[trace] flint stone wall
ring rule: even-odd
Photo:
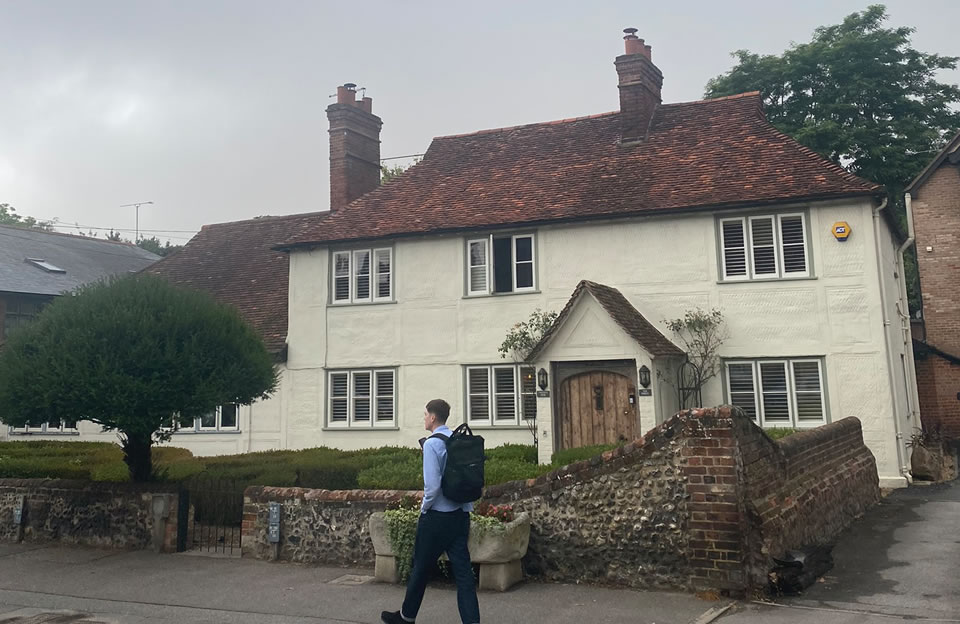
[[[593,458],[564,467],[538,478],[488,487],[483,500],[495,504],[508,504],[531,515],[530,545],[524,564],[527,572],[549,580],[572,582],[599,582],[638,587],[713,589],[738,595],[765,584],[772,557],[808,544],[827,543],[880,498],[875,460],[863,442],[859,420],[850,418],[774,442],[735,407],[684,411],[647,433],[643,438]],[[245,494],[243,555],[311,563],[373,564],[374,555],[367,528],[367,516],[414,492],[305,490],[296,488],[248,488]],[[283,504],[280,545],[267,542],[268,504],[273,501]]]
[[[159,485],[38,479],[0,479],[0,542],[15,542],[20,541],[37,543],[56,542],[67,544],[126,549],[153,549],[168,552],[176,552],[178,494],[174,486]],[[18,526],[14,521],[14,511],[23,502],[22,524]]]

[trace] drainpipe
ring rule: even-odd
[[[907,219],[908,233],[907,238],[897,251],[898,272],[902,278],[900,282],[900,303],[902,307],[900,311],[905,354],[912,353],[912,332],[910,320],[908,297],[906,286],[905,264],[903,254],[911,246],[915,246],[915,237],[914,222],[912,210],[912,196],[909,192],[905,194],[905,207]],[[919,423],[920,412],[915,362],[913,357],[905,358],[908,362],[908,393],[910,397],[911,416],[917,419],[913,423]]]
[[[895,398],[895,377],[894,373],[895,365],[893,360],[889,342],[889,331],[891,323],[887,313],[887,295],[884,280],[883,254],[881,245],[880,228],[880,213],[887,207],[888,201],[885,197],[880,205],[873,209],[873,218],[875,249],[875,254],[877,266],[881,300],[881,310],[883,321],[883,337],[884,347],[888,364],[888,382],[891,394],[891,399]],[[898,414],[898,405],[894,399],[892,413],[895,427],[895,442],[897,453],[897,461],[900,474],[910,482],[911,478],[905,462],[905,450],[903,446],[903,435]]]

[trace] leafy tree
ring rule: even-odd
[[[936,81],[936,71],[957,68],[958,57],[922,53],[911,46],[912,27],[885,28],[887,13],[884,5],[874,5],[848,16],[839,24],[817,28],[810,43],[794,44],[781,55],[759,55],[742,49],[732,53],[738,64],[727,73],[709,80],[706,89],[707,98],[760,90],[768,118],[779,130],[858,175],[885,186],[890,205],[905,226],[903,195],[906,186],[960,127],[960,87]],[[920,301],[914,249],[906,254],[906,275],[911,310],[919,309]]]
[[[911,46],[912,27],[885,28],[887,13],[884,5],[874,5],[848,16],[840,24],[818,27],[809,43],[794,44],[781,55],[759,55],[742,49],[733,54],[738,64],[727,73],[709,80],[705,91],[708,98],[760,90],[768,118],[776,127],[810,148],[860,176],[885,186],[894,205],[901,206],[904,187],[914,178],[960,126],[960,87],[936,81],[936,71],[956,68],[959,57],[922,53]]]
[[[545,312],[538,308],[532,312],[528,320],[519,322],[513,325],[498,350],[503,359],[512,354],[514,360],[520,362],[525,361],[532,349],[536,346],[547,330],[551,327],[558,316],[557,312],[553,311]]]
[[[234,308],[218,303],[205,293],[179,288],[156,276],[140,274],[83,286],[72,296],[59,297],[31,323],[10,336],[0,354],[0,411],[6,424],[18,426],[36,422],[89,420],[102,426],[105,431],[117,431],[132,480],[140,482],[153,478],[151,445],[169,439],[173,422],[185,425],[226,403],[246,404],[269,396],[278,384],[277,371],[260,337],[241,318]]]
[[[412,166],[420,162],[421,158],[418,156],[410,163],[406,165],[402,164],[392,166],[381,165],[381,184],[385,184],[394,179]]]
[[[159,256],[164,257],[182,249],[184,245],[173,245],[168,241],[161,245],[160,241],[156,236],[148,238],[141,238],[136,245]]]
[[[8,203],[0,203],[0,225],[7,225],[52,231],[52,223],[47,221],[39,221],[32,217],[24,217],[16,214],[16,209]]]

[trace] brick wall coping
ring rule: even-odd
[[[806,450],[820,445],[834,438],[841,437],[847,434],[862,434],[862,428],[861,421],[855,417],[848,417],[813,429],[797,432],[776,441],[785,456],[789,458],[799,454]]]
[[[36,489],[71,490],[80,490],[90,492],[119,493],[175,493],[179,491],[179,485],[175,483],[142,483],[120,482],[104,482],[63,479],[44,479],[40,478],[34,479],[0,478],[0,489],[7,488]]]
[[[245,502],[260,503],[293,499],[308,502],[364,502],[387,503],[398,501],[405,496],[410,496],[418,499],[422,497],[422,491],[384,490],[338,490],[312,489],[296,487],[250,486],[244,490]]]

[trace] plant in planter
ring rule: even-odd
[[[514,517],[514,511],[508,506],[496,506],[480,503],[471,515],[471,527],[468,545],[472,562],[480,566],[480,588],[503,591],[523,579],[520,560],[526,553],[529,540],[530,522],[527,514],[522,513]],[[411,571],[416,530],[420,512],[416,499],[405,501],[386,511],[372,514],[369,521],[369,527],[376,555],[375,577],[380,581],[394,583],[407,581]]]

